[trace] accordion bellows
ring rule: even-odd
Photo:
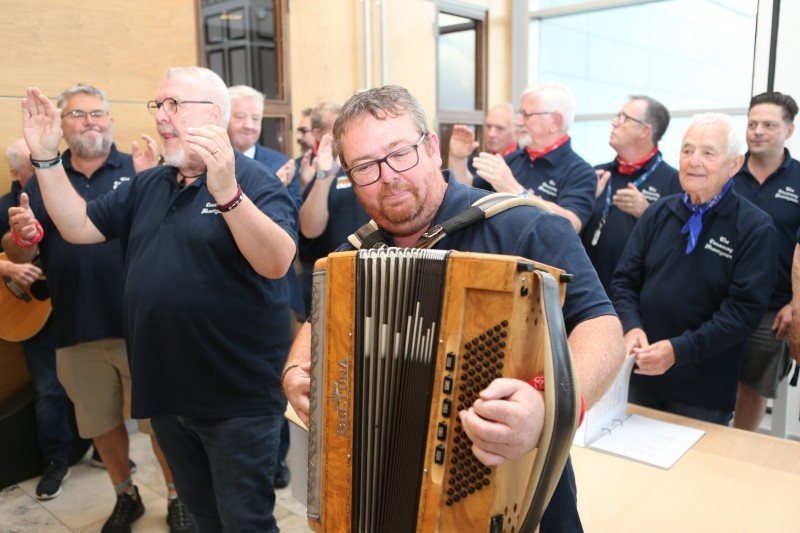
[[[335,253],[316,263],[313,285],[312,314],[311,396],[309,433],[308,524],[319,532],[534,532],[563,470],[578,421],[579,395],[560,310],[568,277],[562,271],[516,257],[451,251],[386,248],[379,250]],[[471,452],[471,442],[458,421],[458,412],[472,405],[481,390],[500,376],[527,380],[543,373],[545,377],[545,425],[538,447],[519,458],[493,467],[484,466]]]

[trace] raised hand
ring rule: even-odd
[[[276,174],[283,184],[283,185],[288,187],[294,177],[296,164],[294,160],[290,159],[283,165],[277,170]]]
[[[237,183],[235,172],[234,152],[225,129],[215,125],[187,128],[186,139],[189,143],[190,149],[194,151],[205,163],[207,170],[206,184],[208,191],[212,194],[219,204],[227,203],[235,197],[237,192]]]
[[[464,125],[454,125],[450,138],[449,145],[449,158],[459,158],[463,159],[468,157],[480,145],[475,139],[475,135],[472,129]]]
[[[61,127],[61,109],[56,108],[54,104],[36,87],[27,87],[27,97],[22,99],[21,104],[24,138],[30,150],[32,158],[42,160],[49,160],[55,158],[58,152],[58,147],[63,135]]]
[[[145,148],[141,149],[135,140],[132,144],[132,153],[134,170],[137,174],[153,167],[157,166],[159,157],[159,147],[153,138],[144,133],[140,135],[145,140]]]
[[[20,205],[17,207],[10,207],[8,211],[9,219],[9,224],[12,230],[22,239],[26,241],[31,241],[35,236],[37,232],[35,216],[29,205],[29,198],[27,194],[23,192],[20,197]]]

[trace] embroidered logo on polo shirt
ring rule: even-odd
[[[211,215],[221,214],[221,213],[217,208],[217,204],[213,202],[207,202],[204,209],[201,210],[201,214],[213,214]]]
[[[537,190],[544,194],[549,196],[556,197],[558,192],[558,188],[554,180],[551,180],[544,182],[538,186]]]
[[[121,184],[125,182],[128,182],[132,179],[129,177],[118,177],[113,183],[112,190],[114,190],[118,188]]]
[[[782,199],[796,204],[800,203],[798,195],[795,191],[795,189],[789,186],[787,186],[782,189],[779,189],[775,194],[775,199]]]
[[[642,189],[641,190],[642,195],[650,202],[653,202],[660,199],[661,195],[657,189],[651,185],[649,185]]]
[[[352,186],[351,182],[347,176],[337,176],[335,185],[336,189],[344,189],[351,188]]]
[[[734,251],[729,240],[724,236],[720,236],[718,240],[712,238],[705,244],[704,249],[708,250],[720,256],[728,259],[732,259],[732,255]]]

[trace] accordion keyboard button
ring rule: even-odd
[[[443,401],[442,410],[442,416],[448,418],[451,416],[452,407],[452,403],[450,400],[446,399]]]
[[[441,441],[446,440],[447,434],[447,424],[444,422],[440,422],[438,426],[437,433],[437,439]]]

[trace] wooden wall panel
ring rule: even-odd
[[[125,151],[129,151],[131,142],[141,131],[154,132],[153,121],[144,107],[145,102],[154,97],[164,72],[169,66],[197,65],[197,43],[195,25],[195,0],[139,0],[135,2],[112,0],[0,0],[0,67],[3,73],[0,82],[0,193],[7,192],[10,180],[4,153],[8,143],[21,136],[19,101],[28,85],[38,85],[48,96],[55,97],[63,89],[80,82],[98,86],[106,91],[114,115],[117,145]]]

